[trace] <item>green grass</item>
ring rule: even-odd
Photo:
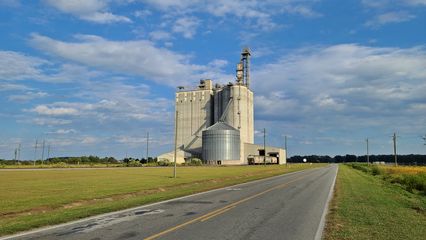
[[[25,164],[14,164],[8,165],[4,164],[0,164],[0,169],[24,169],[43,168],[94,168],[115,167],[127,167],[126,164],[122,163],[105,164],[101,163],[85,164],[75,164],[55,163],[50,163],[48,164],[39,164],[35,165],[29,164],[23,165]]]
[[[99,169],[57,169],[33,171],[23,170],[8,170],[0,171],[0,235],[10,234],[29,229],[48,225],[61,223],[89,216],[122,209],[203,191],[281,174],[313,167],[318,167],[323,165],[294,164],[289,168],[277,165],[263,166],[208,167],[186,167],[177,169],[178,178],[171,179],[173,168],[121,168]]]
[[[334,197],[331,204],[324,235],[324,239],[328,240],[333,239],[373,239],[377,240],[384,239],[425,239],[426,233],[426,197],[419,194],[414,194],[407,191],[402,187],[388,182],[377,176],[373,176],[367,173],[352,168],[346,165],[340,164],[336,184]]]

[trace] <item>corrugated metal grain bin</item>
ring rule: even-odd
[[[213,161],[240,160],[240,132],[236,129],[229,125],[223,122],[217,122],[217,123],[208,128],[202,132],[202,157],[205,162]]]

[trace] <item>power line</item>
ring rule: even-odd
[[[37,155],[38,140],[37,138],[36,140],[34,154],[34,167],[36,165]]]
[[[20,159],[21,148],[21,144],[20,142],[18,146],[17,157],[18,162]]]
[[[369,164],[369,140],[367,137],[366,142],[366,154],[367,164]]]
[[[148,162],[149,154],[149,132],[147,132],[147,136],[146,149],[146,158]]]
[[[174,172],[173,177],[176,178],[176,166],[177,158],[176,160],[177,156],[177,141],[178,125],[178,112],[176,109],[175,118],[175,137],[174,141],[175,139],[174,154]]]
[[[45,140],[43,140],[42,147],[42,159],[41,157],[42,165],[44,160],[45,145]]]
[[[396,138],[397,139],[396,133],[394,133],[393,136],[393,144],[394,156],[395,166],[397,166],[397,145],[396,140],[397,142]]]
[[[287,135],[285,135],[285,153],[286,165],[287,163],[288,152],[287,145]]]
[[[264,147],[264,164],[266,167],[266,130],[265,128],[263,129],[264,137],[263,135],[264,139],[263,143]]]

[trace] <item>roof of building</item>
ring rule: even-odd
[[[224,122],[219,122],[221,121],[217,122],[213,125],[207,128],[206,130],[229,130],[240,131],[235,128]]]

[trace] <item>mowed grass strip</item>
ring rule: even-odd
[[[382,180],[381,178],[373,176],[340,163],[335,190],[335,194],[330,206],[330,211],[327,218],[327,223],[323,238],[327,240],[342,239],[373,239],[377,240],[384,239],[425,239],[426,233],[426,197],[408,192],[401,187]]]
[[[176,179],[172,178],[173,168],[123,168],[101,169],[75,169],[41,170],[32,171],[24,170],[8,170],[0,171],[0,235],[10,234],[29,229],[48,225],[61,223],[85,217],[177,197],[258,179],[309,168],[324,166],[324,164],[293,164],[289,167],[275,165],[265,166],[206,167],[186,167],[177,169],[178,176]]]

